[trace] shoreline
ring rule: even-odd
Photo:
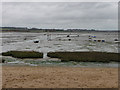
[[[2,87],[5,88],[117,88],[118,86],[118,68],[95,68],[77,67],[45,67],[39,66],[35,67],[31,66],[2,66],[2,76],[3,82]]]

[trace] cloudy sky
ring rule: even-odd
[[[2,5],[2,26],[13,26],[24,27],[28,27],[47,28],[65,28],[63,29],[70,28],[80,28],[106,30],[117,30],[118,28],[118,3],[116,2],[76,2],[25,2],[3,2]]]

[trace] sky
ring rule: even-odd
[[[118,28],[118,3],[116,2],[3,2],[2,5],[2,26],[10,26],[23,27],[27,27],[32,28],[30,27],[43,28],[59,28],[63,29],[72,28],[92,29],[101,30],[117,30]]]

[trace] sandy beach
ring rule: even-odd
[[[2,69],[3,70],[2,77],[3,81],[2,86],[4,88],[117,88],[118,86],[118,68],[90,68],[66,67],[42,67],[22,66],[3,66]]]

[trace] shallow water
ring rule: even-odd
[[[52,60],[54,61],[50,60],[49,61],[47,60],[30,60],[26,59],[28,60],[14,59],[7,59],[9,58],[5,59],[8,60],[7,63],[2,64],[5,65],[22,65],[37,66],[60,66],[75,67],[118,67],[118,63],[116,62],[105,63],[97,62],[72,62],[74,61],[66,62],[56,61]]]
[[[118,67],[118,63],[114,62],[108,63],[100,63],[96,62],[98,63],[94,62],[74,62],[72,61],[68,62],[54,61],[41,61],[37,62],[34,61],[30,63],[35,65],[42,66],[64,66],[77,67]],[[28,61],[27,63],[29,63]]]

